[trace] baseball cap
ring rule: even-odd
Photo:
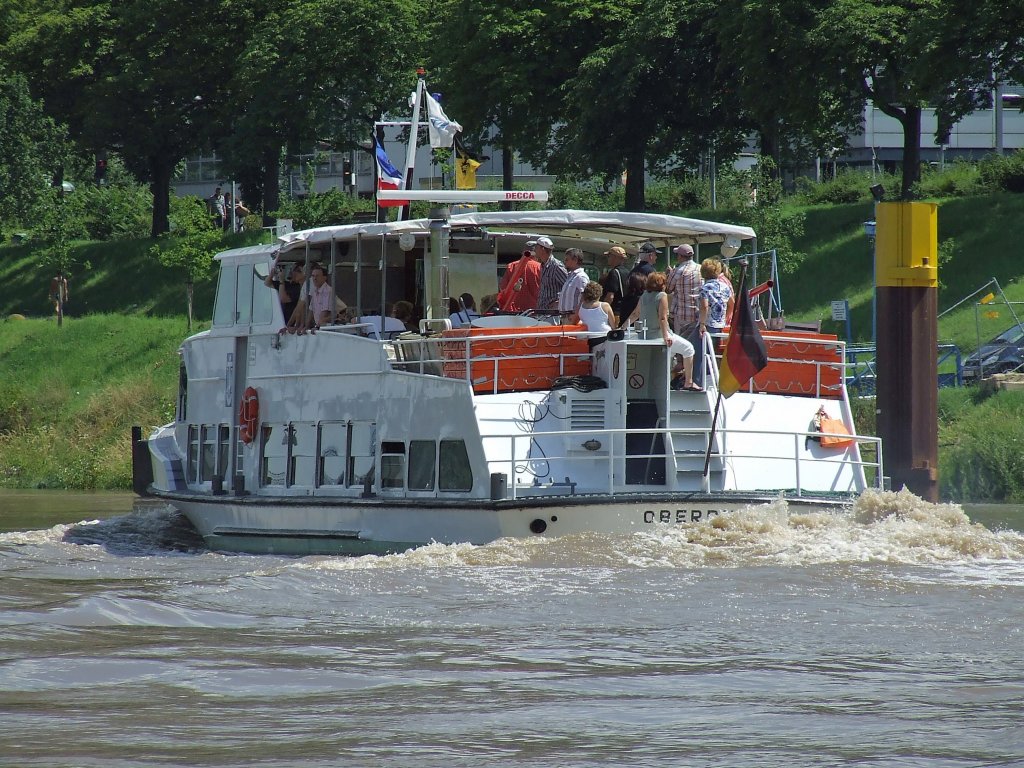
[[[691,256],[694,254],[694,250],[692,246],[688,244],[681,244],[674,249],[674,253],[678,256]]]
[[[644,242],[640,247],[639,251],[642,253],[653,252],[657,252],[657,249],[653,243],[649,242]]]
[[[553,250],[553,243],[551,239],[545,236],[537,238],[536,244],[548,250]]]
[[[603,255],[608,256],[613,254],[621,256],[625,258],[626,254],[625,250],[621,247],[615,246],[606,251]]]

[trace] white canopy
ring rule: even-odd
[[[556,249],[560,239],[574,239],[618,245],[633,250],[648,240],[660,246],[721,242],[731,236],[745,241],[755,238],[755,232],[749,227],[660,214],[569,210],[522,211],[455,214],[447,220],[453,233],[463,230],[483,230],[489,233],[530,236],[546,235],[556,240]],[[428,236],[430,219],[381,223],[367,223],[325,227],[291,233],[281,237],[282,250],[286,251],[301,247],[351,240],[357,237],[377,237],[410,233],[419,236]]]

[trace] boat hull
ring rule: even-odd
[[[542,497],[498,501],[436,502],[389,500],[356,500],[219,496],[161,493],[157,494],[188,517],[210,549],[218,551],[296,555],[325,554],[361,555],[394,553],[433,543],[482,545],[501,538],[554,537],[585,533],[628,534],[651,530],[664,525],[681,526],[700,524],[719,515],[756,505],[766,505],[784,498],[790,512],[843,511],[852,503],[849,497],[782,497],[768,493],[706,494],[640,494],[615,497],[586,496]]]

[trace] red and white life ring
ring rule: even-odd
[[[257,391],[252,387],[247,387],[244,392],[239,411],[239,435],[244,444],[249,444],[255,439],[259,418],[259,404]]]

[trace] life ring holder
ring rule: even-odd
[[[259,418],[259,405],[258,394],[255,388],[247,387],[244,391],[239,411],[239,437],[247,446],[255,439]]]

